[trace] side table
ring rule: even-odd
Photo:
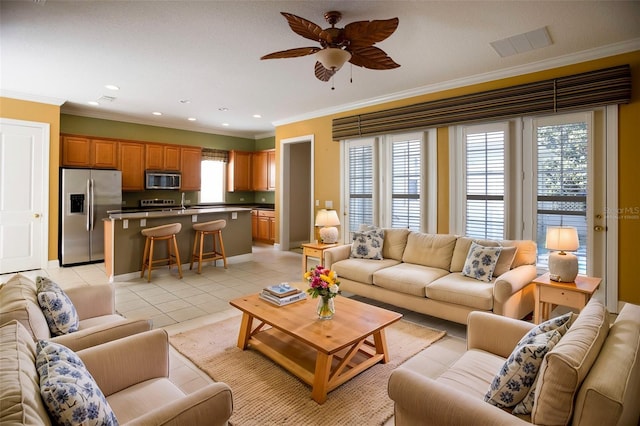
[[[302,270],[303,274],[308,271],[307,260],[308,257],[312,257],[320,259],[321,265],[323,261],[323,254],[326,249],[338,246],[337,242],[333,244],[313,243],[306,243],[301,245],[303,249],[302,262]]]
[[[588,302],[601,283],[602,279],[594,277],[589,277],[582,275],[578,275],[573,283],[557,282],[550,279],[549,272],[536,278],[533,282],[536,286],[535,291],[534,323],[538,324],[549,317],[552,304],[576,308],[581,310]]]

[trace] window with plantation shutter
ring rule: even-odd
[[[408,228],[415,231],[420,231],[421,223],[421,205],[420,201],[421,187],[421,139],[410,139],[408,140],[397,140],[391,142],[391,163],[392,167],[391,174],[391,193],[391,228]]]
[[[465,181],[466,193],[465,234],[470,237],[492,239],[503,239],[505,232],[505,130],[476,132],[471,128],[465,132],[465,149],[466,177]]]
[[[373,198],[374,188],[374,140],[368,140],[349,143],[348,150],[348,213],[349,229],[352,231],[358,230],[361,224],[374,224]]]

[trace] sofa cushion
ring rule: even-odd
[[[408,237],[410,230],[403,228],[384,228],[383,258],[388,259],[392,259],[401,261],[406,247]]]
[[[425,291],[426,298],[459,305],[479,310],[493,310],[493,283],[486,283],[464,276],[460,273],[451,273],[434,281],[426,286]]]
[[[373,276],[373,284],[394,291],[421,297],[425,297],[425,286],[437,279],[448,274],[448,271],[441,269],[406,263],[402,263],[394,266],[376,271]]]
[[[36,282],[38,290],[37,295],[38,301],[46,320],[52,335],[57,336],[77,331],[79,324],[79,318],[76,309],[71,301],[64,291],[56,283],[45,277],[37,277]]]
[[[591,368],[607,336],[609,329],[608,312],[601,302],[592,298],[579,315],[557,345],[546,355],[541,366],[531,416],[532,424],[568,424],[571,418],[574,404],[574,399],[582,382]]]
[[[399,261],[391,259],[378,260],[350,258],[333,263],[331,267],[337,273],[339,277],[367,284],[373,284],[373,274],[377,271],[400,263]]]
[[[379,260],[383,258],[382,249],[383,251],[384,231],[379,229],[360,232],[354,232],[353,235],[350,257],[355,258]]]
[[[3,325],[0,329],[0,375],[2,384],[0,386],[0,424],[49,425],[51,424],[44,404],[39,394],[39,377],[35,367],[35,342],[26,328],[16,320],[14,320]]]
[[[34,339],[46,339],[51,337],[48,325],[37,300],[37,291],[35,282],[21,274],[16,274],[9,279],[0,289],[0,324],[3,324],[12,320],[17,320],[24,326]]]
[[[516,247],[517,251],[514,259],[511,268],[515,268],[524,265],[535,265],[537,260],[537,246],[535,242],[531,240],[503,240],[499,242],[502,247]]]
[[[640,305],[625,304],[616,319],[610,330],[598,357],[584,381],[577,396],[573,418],[574,424],[580,424],[587,420],[592,424],[604,425],[609,424],[623,425],[628,424],[637,424],[640,411],[640,349]]]
[[[473,349],[467,351],[458,359],[443,373],[436,380],[437,382],[456,389],[469,395],[476,399],[481,401],[496,373],[504,363],[504,358],[486,351]]]
[[[408,236],[407,243],[402,260],[406,263],[410,263],[442,269],[449,270],[452,256],[457,237],[455,235],[439,234],[430,234],[415,232],[411,232]]]
[[[493,279],[493,274],[499,255],[500,257],[501,247],[489,247],[480,245],[476,243],[472,243],[463,268],[462,274],[465,276],[489,283]]]
[[[557,344],[561,337],[560,331],[551,330],[544,333],[536,334],[530,337],[526,336],[518,343],[493,380],[484,398],[485,402],[502,408],[514,406],[523,400],[533,385],[544,356]]]
[[[107,425],[119,425],[105,397],[78,356],[69,349],[53,342],[39,341],[36,350],[36,364],[40,378],[40,393],[52,418],[56,419],[58,424]]]

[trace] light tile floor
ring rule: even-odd
[[[227,304],[229,300],[251,293],[259,292],[266,284],[282,282],[301,282],[301,254],[293,251],[284,252],[267,245],[254,245],[251,260],[235,261],[230,257],[226,271],[222,266],[203,265],[202,275],[183,267],[183,278],[179,279],[175,268],[171,271],[166,268],[153,269],[151,283],[144,278],[136,278],[116,283],[116,310],[127,318],[152,318],[155,328],[165,328],[170,335],[235,316],[239,316],[241,312]],[[365,301],[402,313],[407,320],[433,328],[447,331],[447,336],[435,344],[445,353],[460,354],[466,349],[466,326],[361,298]],[[107,283],[103,263],[64,268],[56,268],[22,273],[34,279],[39,275],[48,276],[64,288]],[[170,377],[184,392],[192,392],[211,382],[209,377],[172,348]],[[12,274],[0,275],[0,282],[6,281]],[[314,265],[310,258],[310,267]]]

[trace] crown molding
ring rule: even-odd
[[[57,106],[61,106],[68,100],[53,97],[49,97],[18,92],[3,90],[0,89],[0,97],[40,103],[53,105]]]
[[[526,74],[608,57],[640,50],[640,37],[622,42],[601,47],[578,52],[546,60],[534,62],[529,64],[494,71],[463,78],[446,81],[364,100],[315,111],[272,122],[275,127],[344,112],[388,102],[453,89]]]

